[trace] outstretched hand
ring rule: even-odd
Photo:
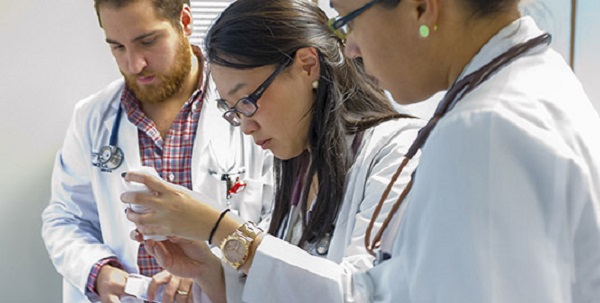
[[[181,238],[203,241],[207,240],[210,232],[219,215],[220,211],[204,203],[193,198],[191,191],[183,187],[169,183],[157,177],[137,172],[128,172],[124,177],[126,181],[142,183],[147,186],[150,192],[126,192],[121,195],[121,199],[124,203],[137,204],[147,209],[146,213],[136,213],[130,209],[126,210],[127,218],[135,224],[141,233],[150,236],[158,235],[165,236],[175,236]]]
[[[155,258],[159,265],[171,273],[177,276],[191,278],[200,285],[204,292],[210,297],[212,302],[225,302],[225,282],[220,260],[213,253],[206,242],[189,240],[172,237],[165,241],[158,242],[151,240],[143,240],[143,236],[138,232],[134,230],[131,234],[131,238],[144,243],[146,251]]]
[[[189,240],[179,238],[175,237],[171,237],[165,241],[158,242],[151,240],[142,240],[142,236],[138,232],[133,231],[131,236],[137,241],[143,241],[146,251],[155,258],[159,265],[175,275],[182,277],[195,278],[204,272],[213,265],[220,264],[220,260],[212,253],[206,242]]]

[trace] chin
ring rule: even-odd
[[[299,151],[300,152],[288,151],[284,151],[284,152],[272,150],[271,151],[275,157],[281,160],[289,160],[295,158],[299,156],[303,153],[303,150]]]
[[[409,92],[405,90],[390,90],[391,98],[392,96],[393,101],[401,105],[407,105],[420,102],[426,100],[431,97],[435,93],[423,92]]]

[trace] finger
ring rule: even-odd
[[[177,291],[181,288],[180,287],[181,278],[180,278],[176,276],[172,276],[172,278],[170,282],[165,286],[165,289],[163,299],[163,303],[174,303],[177,295]]]
[[[170,267],[173,260],[173,258],[171,250],[167,245],[166,243],[162,242],[158,242],[154,241],[152,245],[152,255],[156,260],[159,265],[164,268],[168,268]]]
[[[130,239],[131,239],[138,242],[144,242],[143,235],[136,229],[135,229],[130,232]]]
[[[135,172],[127,172],[123,178],[127,181],[141,183],[147,186],[151,190],[159,193],[163,193],[168,191],[169,187],[165,181],[158,177],[150,175],[145,173]]]
[[[156,261],[160,266],[164,268],[168,268],[171,264],[169,262],[170,254],[168,248],[161,242],[159,242],[148,240],[145,243],[147,252],[153,257],[154,257]]]
[[[165,271],[162,271],[152,277],[152,280],[148,288],[147,295],[148,293],[148,299],[151,301],[155,299],[157,291],[160,285],[166,284],[170,282],[172,276],[169,272]],[[164,298],[163,301],[164,303]]]
[[[177,302],[185,303],[189,302],[193,302],[193,298],[191,301],[192,295],[192,290],[193,280],[191,279],[182,278],[180,282],[180,284],[176,294],[176,298]]]
[[[193,296],[190,289],[190,291],[177,290],[175,297],[175,301],[173,302],[180,303],[184,303],[193,302]]]
[[[121,193],[120,200],[124,203],[134,205],[139,205],[147,208],[150,205],[154,204],[158,195],[156,192],[129,191]],[[128,204],[128,208],[130,208],[129,206]]]
[[[120,301],[119,296],[115,295],[108,295],[106,299],[108,299],[104,302],[111,303],[121,303],[121,299]]]
[[[156,235],[153,230],[156,229],[153,224],[153,211],[146,213],[139,213],[132,210],[128,208],[125,210],[126,218],[130,221],[136,224],[138,232],[144,235]]]

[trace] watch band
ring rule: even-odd
[[[253,240],[261,233],[264,231],[261,229],[252,222],[251,221],[247,221],[239,227],[238,228],[238,229]]]

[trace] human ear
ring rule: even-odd
[[[417,21],[419,29],[424,27],[433,32],[437,30],[438,24],[439,12],[440,4],[440,0],[413,0],[415,11],[415,16],[417,17]],[[423,37],[422,33],[419,34]],[[429,34],[426,35],[429,36]]]
[[[313,47],[305,47],[297,50],[295,56],[295,64],[298,64],[301,69],[305,75],[309,78],[310,82],[312,82],[319,79],[320,74],[320,70],[319,55],[317,49]]]
[[[193,31],[193,20],[192,16],[191,9],[187,4],[184,4],[181,13],[180,21],[182,26],[183,30],[187,36],[191,36]]]

